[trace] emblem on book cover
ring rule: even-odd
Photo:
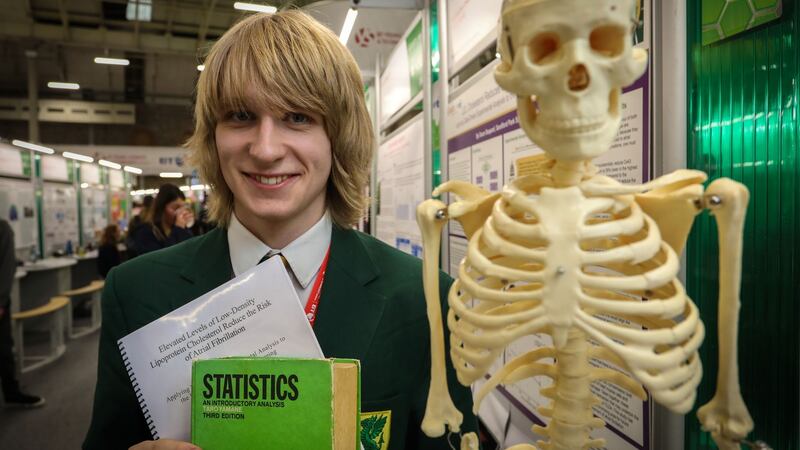
[[[388,450],[391,424],[391,410],[386,411],[370,412],[361,412],[361,440],[364,450]]]

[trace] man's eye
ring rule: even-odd
[[[293,124],[307,124],[311,122],[311,118],[307,115],[302,113],[291,112],[286,114],[286,120]]]
[[[237,111],[229,114],[229,118],[233,121],[238,122],[244,122],[252,120],[254,118],[253,114],[247,111]]]

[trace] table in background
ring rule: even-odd
[[[71,286],[76,289],[86,286],[92,281],[97,280],[101,278],[99,274],[97,266],[98,250],[93,250],[80,255],[76,254],[69,256],[77,261],[76,265],[71,268]]]
[[[38,307],[48,303],[50,299],[72,288],[71,268],[78,263],[74,258],[65,257],[47,258],[39,260],[34,263],[27,263],[21,268],[28,273],[20,282],[20,310],[24,311]]]

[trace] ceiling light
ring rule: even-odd
[[[207,187],[205,185],[201,184],[190,185],[191,190],[196,191],[203,190]]]
[[[63,157],[80,161],[90,163],[91,163],[95,160],[93,158],[88,156],[71,152],[63,152],[62,155]]]
[[[94,62],[98,64],[114,65],[127,66],[130,64],[130,60],[126,59],[119,58],[95,57]]]
[[[203,71],[205,67],[205,65],[203,64],[201,64],[197,66],[197,70],[199,71]]]
[[[142,174],[142,169],[130,166],[124,166],[123,170],[130,173],[138,174]]]
[[[246,11],[259,12],[273,14],[278,11],[275,6],[256,4],[244,2],[234,2],[234,8],[238,10]]]
[[[110,168],[119,170],[123,167],[120,164],[101,159],[97,162],[102,166],[104,166]]]
[[[12,140],[11,144],[23,148],[40,152],[47,154],[54,154],[55,152],[54,150],[48,147],[43,146],[19,140]]]
[[[62,82],[56,82],[52,81],[47,83],[47,87],[54,89],[59,89],[76,90],[80,89],[80,85],[78,83]]]
[[[162,178],[182,178],[184,175],[180,172],[162,172],[158,175]]]
[[[81,183],[80,186],[82,189],[85,189],[89,187],[89,184],[85,182],[83,183]]]
[[[354,24],[358,14],[357,10],[353,8],[350,8],[347,13],[342,29],[340,34],[339,39],[342,44],[346,45],[349,39]]]

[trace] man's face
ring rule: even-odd
[[[233,111],[224,116],[216,126],[216,144],[223,176],[234,197],[234,208],[238,219],[247,225],[256,226],[260,222],[269,221],[271,225],[284,225],[306,229],[314,224],[322,215],[325,209],[326,188],[332,165],[331,145],[325,130],[322,117],[312,113],[291,112],[279,117],[271,111],[260,107],[253,107],[243,111]]]

